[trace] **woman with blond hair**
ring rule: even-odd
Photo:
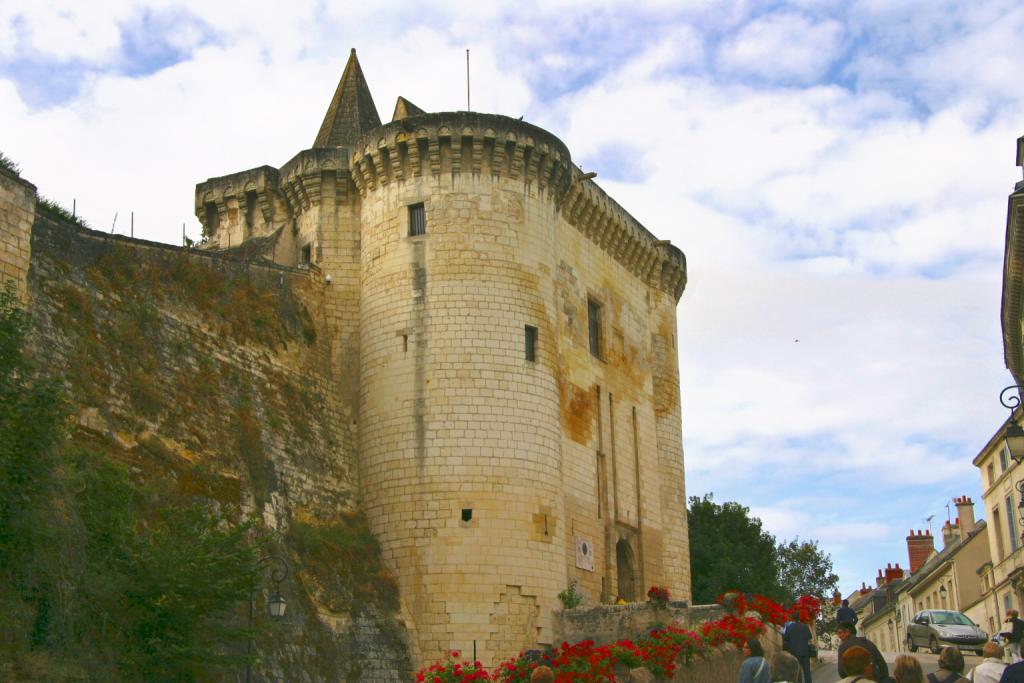
[[[896,683],[924,683],[924,676],[922,668],[918,660],[914,656],[902,654],[896,657],[893,672],[893,677]]]

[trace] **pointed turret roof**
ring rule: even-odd
[[[353,48],[314,144],[315,148],[328,147],[351,146],[362,133],[380,126],[381,122],[357,58],[355,49]]]
[[[422,115],[426,112],[402,96],[398,96],[392,119],[392,121],[396,121],[404,119],[408,117]]]

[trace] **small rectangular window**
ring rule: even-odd
[[[307,244],[301,248],[301,257],[300,262],[303,264],[307,264],[311,263],[311,244]]]
[[[409,236],[415,236],[424,235],[426,231],[424,203],[409,205]]]
[[[530,325],[525,325],[525,359],[532,362],[536,362],[536,349],[538,337],[538,328]]]
[[[589,345],[591,354],[596,357],[601,358],[602,345],[601,334],[601,305],[592,299],[588,299],[588,317]]]
[[[1008,463],[1007,448],[1004,446],[1000,451],[1000,457],[1001,471],[1004,472],[1008,469]]]

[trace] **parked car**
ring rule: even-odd
[[[939,653],[942,647],[946,645],[956,646],[961,650],[972,650],[980,654],[989,637],[985,631],[960,612],[947,610],[924,610],[915,615],[907,627],[906,641],[908,649],[915,653],[919,647],[928,647],[932,653]]]

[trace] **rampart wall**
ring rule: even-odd
[[[255,263],[89,231],[37,214],[32,234],[32,257],[28,280],[35,326],[33,353],[57,376],[64,378],[79,423],[74,440],[127,464],[134,477],[262,520],[262,533],[274,538],[292,566],[292,574],[282,587],[290,608],[284,624],[258,646],[267,656],[256,674],[282,680],[407,680],[412,666],[407,654],[404,631],[397,621],[395,588],[373,547],[343,548],[331,539],[348,538],[360,522],[355,436],[349,417],[332,387],[345,381],[329,371],[333,352],[322,280],[309,271]]]

